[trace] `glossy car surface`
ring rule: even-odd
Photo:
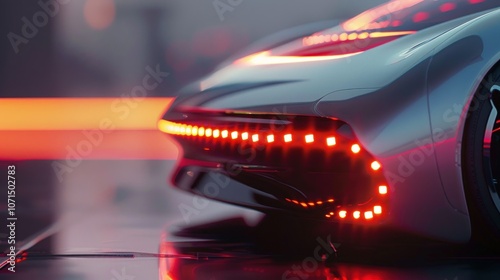
[[[198,82],[186,87],[159,123],[159,128],[175,138],[182,150],[172,182],[178,188],[214,199],[271,213],[279,213],[317,219],[335,227],[343,224],[364,225],[388,225],[425,236],[456,242],[470,241],[473,227],[485,228],[494,235],[500,233],[500,206],[498,192],[499,166],[498,104],[500,47],[500,2],[489,0],[466,0],[444,1],[422,0],[393,0],[331,28],[305,32],[301,29],[287,39],[254,48]]]

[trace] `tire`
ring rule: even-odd
[[[483,80],[471,103],[465,125],[463,141],[462,166],[465,189],[472,226],[472,243],[484,247],[500,249],[500,187],[499,183],[500,175],[500,93],[500,64],[495,69]]]

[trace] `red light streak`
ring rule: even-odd
[[[339,55],[315,56],[272,56],[269,51],[265,51],[248,56],[235,61],[234,64],[240,64],[263,65],[281,64],[296,63],[315,62],[319,61],[334,60],[350,57],[361,53],[361,52]]]
[[[374,23],[378,19],[382,17],[386,16],[392,13],[400,11],[414,6],[424,1],[425,0],[397,0],[395,1],[391,1],[387,3],[374,8],[364,12],[357,16],[347,21],[342,24],[343,29],[347,31],[366,30],[370,23]]]

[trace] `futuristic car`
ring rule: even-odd
[[[236,59],[224,64],[210,75],[183,89],[158,124],[159,129],[174,138],[182,150],[172,181],[177,188],[213,199],[265,212],[317,220],[334,228],[346,224],[354,226],[376,226],[387,225],[424,236],[459,243],[466,242],[476,235],[481,238],[500,237],[500,117],[498,113],[500,100],[500,0],[393,0],[334,26],[297,29],[276,41],[257,44]]]

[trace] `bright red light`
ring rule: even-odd
[[[359,219],[361,214],[360,211],[354,211],[353,214],[354,219]]]
[[[292,135],[291,134],[288,134],[284,135],[284,141],[287,142],[291,142],[292,140]]]
[[[360,152],[361,150],[360,146],[357,144],[355,144],[351,146],[351,151],[356,154]]]
[[[212,135],[212,129],[208,128],[205,130],[205,136],[207,137],[211,137]]]
[[[242,58],[235,61],[234,64],[241,64],[264,65],[282,64],[295,63],[300,63],[320,61],[341,59],[356,55],[363,52],[358,52],[339,55],[329,55],[307,56],[273,56],[270,51],[266,51],[247,56]]]
[[[383,185],[382,185],[380,186],[379,187],[379,194],[380,194],[384,195],[388,193],[388,189],[387,186]]]
[[[242,134],[242,140],[247,140],[249,136],[250,135],[246,132],[245,132],[243,133]]]
[[[198,134],[198,127],[196,126],[195,125],[192,129],[192,134],[193,136],[197,136]]]
[[[237,139],[238,137],[238,132],[237,131],[233,131],[231,134],[231,138],[233,139]]]
[[[452,2],[448,2],[443,4],[439,7],[439,8],[441,12],[448,12],[454,10],[456,8],[456,4]]]
[[[360,34],[359,33],[358,39],[365,39],[369,37],[369,33],[368,32],[364,32]]]
[[[213,136],[214,138],[218,138],[220,135],[220,131],[217,129],[213,131]]]
[[[347,211],[343,210],[341,212],[340,210],[338,214],[340,218],[346,218],[347,214]]]
[[[394,20],[391,25],[394,27],[397,27],[403,24],[402,23],[400,20]]]
[[[353,18],[343,23],[342,26],[346,31],[365,30],[369,28],[370,24],[376,22],[377,19],[382,18],[392,13],[400,11],[414,6],[424,1],[425,0],[394,0],[387,3],[364,12]]]
[[[378,205],[376,206],[374,206],[374,210],[373,212],[378,215],[379,214],[383,213],[382,212],[382,207]]]
[[[267,138],[268,143],[270,143],[274,142],[275,138],[274,140],[274,135],[268,135]]]
[[[373,218],[373,212],[371,211],[366,211],[364,214],[365,219],[366,219],[368,220]]]
[[[306,143],[310,143],[314,142],[314,136],[313,134],[309,134],[305,136],[305,141]]]
[[[327,138],[327,144],[328,146],[332,146],[336,145],[336,138],[334,137],[331,137]]]
[[[200,127],[198,130],[198,134],[201,138],[202,137],[205,135],[205,131],[204,127]]]
[[[380,163],[377,161],[373,161],[371,164],[371,168],[375,171],[379,170],[381,167]]]
[[[259,135],[258,134],[254,134],[253,136],[252,134],[252,141],[255,142],[259,141]]]
[[[226,130],[224,130],[221,132],[222,138],[227,138],[229,134],[230,133]]]
[[[419,12],[413,16],[413,21],[417,23],[417,22],[421,22],[427,20],[429,17],[429,13],[427,12]]]

